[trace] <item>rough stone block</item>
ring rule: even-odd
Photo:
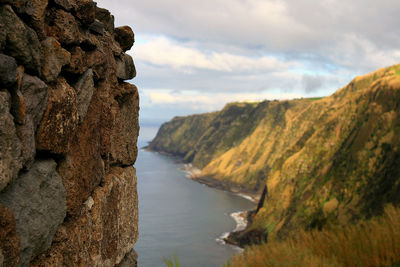
[[[46,109],[48,101],[48,88],[46,84],[38,78],[27,74],[23,74],[20,87],[20,92],[22,93],[25,113],[25,118],[22,124],[16,125],[17,134],[21,142],[21,153],[23,165],[26,170],[30,168],[34,161],[34,158],[36,154],[35,133]]]
[[[111,157],[110,161],[114,164],[131,165],[135,163],[137,155],[137,138],[139,130],[138,116],[139,108],[139,99],[137,87],[129,83],[124,83],[120,85],[116,94],[117,103],[113,104],[112,108],[115,118],[111,136]]]
[[[21,149],[21,145],[20,141],[17,136],[13,118],[10,112],[10,107],[11,101],[9,93],[6,91],[0,91],[0,192],[14,179],[17,177],[19,171],[22,167]]]
[[[0,205],[0,251],[3,255],[3,259],[0,263],[2,262],[4,266],[17,266],[20,259],[20,240],[17,232],[16,225],[15,217],[12,211],[8,208],[4,206]]]
[[[117,70],[117,77],[122,80],[128,80],[133,79],[136,75],[136,71],[134,63],[132,58],[130,55],[124,53],[122,54],[116,58]]]
[[[82,24],[88,25],[94,22],[95,18],[95,3],[91,0],[75,0],[76,5],[75,6],[75,16],[80,20],[84,23]]]
[[[24,65],[28,69],[35,73],[40,74],[40,43],[37,35],[34,30],[25,25],[22,21],[14,12],[12,8],[8,5],[2,5],[0,8],[0,22],[4,27],[1,31],[6,33],[7,44],[7,48],[8,54],[16,59],[19,64]]]
[[[41,80],[37,77],[28,75],[29,74],[24,74],[22,78],[21,85],[21,91],[24,98],[25,110],[26,114],[31,117],[34,128],[35,132],[37,128],[42,119],[45,109],[46,111],[48,100],[48,86]]]
[[[82,41],[83,37],[80,32],[78,25],[78,23],[73,15],[60,9],[51,9],[49,12],[49,16],[50,24],[46,26],[46,32],[48,36],[51,36],[58,40],[62,45],[68,45],[66,46],[75,45],[79,45]]]
[[[13,86],[17,81],[17,65],[15,59],[6,55],[2,54],[0,54],[0,86],[9,87]]]
[[[133,45],[135,40],[134,36],[134,32],[132,30],[129,26],[120,26],[122,27],[115,28],[114,33],[115,39],[120,45],[124,52],[125,51],[130,50]]]
[[[116,266],[118,267],[137,267],[137,262],[138,256],[135,250],[131,250],[133,251],[128,252],[125,256],[123,260]]]
[[[14,117],[15,122],[19,124],[23,124],[24,123],[26,114],[24,100],[23,96],[20,90],[15,90],[17,91],[12,91],[11,96],[12,101],[11,102],[11,113]]]
[[[32,267],[41,266],[114,266],[121,262],[126,254],[132,250],[137,238],[138,207],[137,186],[137,181],[134,167],[122,168],[116,167],[111,170],[110,174],[105,177],[102,187],[96,188],[91,196],[94,201],[87,201],[80,213],[73,223],[67,222],[57,231],[52,248],[44,255],[31,264]]]
[[[64,65],[69,64],[71,58],[71,54],[66,50],[62,48],[60,44],[54,37],[49,37],[41,42],[42,47],[41,54],[41,62],[42,78],[47,82],[51,82],[55,80],[58,76],[60,74],[61,70]]]
[[[49,151],[56,154],[65,154],[69,151],[70,141],[74,135],[78,124],[77,101],[75,90],[66,82],[64,78],[59,77],[56,84],[49,90],[49,98],[47,108],[37,131],[36,141],[37,149]]]
[[[90,104],[84,121],[79,126],[79,130],[71,141],[69,152],[65,159],[60,162],[58,167],[58,171],[62,178],[67,192],[67,213],[73,216],[79,213],[83,203],[91,194],[100,183],[104,176],[104,163],[101,157],[100,150],[100,137],[101,103],[97,95],[95,93]]]
[[[22,146],[21,147],[21,154],[24,168],[27,170],[28,169],[32,166],[36,153],[35,139],[35,135],[34,126],[32,118],[28,115],[23,125],[16,125],[17,135],[21,141]]]
[[[85,53],[79,46],[75,46],[70,50],[71,54],[71,58],[69,63],[65,68],[66,71],[75,74],[83,74],[88,68],[85,58]]]
[[[67,11],[69,11],[73,9],[75,5],[75,1],[73,0],[53,0],[54,2],[55,3]]]
[[[16,222],[16,227],[20,240],[21,255],[20,266],[28,266],[29,262],[41,253],[45,251],[50,247],[54,234],[64,220],[66,213],[66,194],[60,177],[56,171],[56,163],[52,160],[43,160],[35,162],[30,171],[22,174],[5,191],[0,194],[0,204],[7,207],[13,212]]]
[[[105,26],[102,22],[98,21],[94,21],[89,27],[89,29],[92,33],[100,35],[103,35],[104,34]]]
[[[95,15],[96,19],[97,19],[105,25],[105,29],[110,33],[113,34],[114,32],[114,16],[106,9],[98,7],[96,7],[95,11]]]
[[[76,91],[77,95],[78,107],[79,122],[81,123],[84,119],[86,115],[87,111],[93,95],[94,87],[93,73],[92,69],[88,69],[79,79],[77,83],[76,83],[74,87]]]
[[[9,0],[17,12],[19,14],[25,17],[29,22],[29,23],[36,31],[41,38],[44,38],[44,28],[45,12],[48,4],[48,0]]]

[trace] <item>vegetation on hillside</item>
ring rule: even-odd
[[[348,225],[383,213],[383,208],[387,203],[400,204],[400,127],[400,65],[394,65],[357,78],[331,96],[320,99],[301,99],[286,101],[266,101],[258,103],[235,103],[227,105],[222,111],[209,114],[177,118],[163,125],[149,148],[179,155],[203,170],[201,174],[231,185],[236,184],[248,189],[266,193],[257,209],[249,218],[251,223],[245,231],[236,233],[230,237],[232,241],[242,244],[254,241],[252,237],[262,234],[268,237],[269,241],[282,240],[295,231],[301,230],[324,229],[328,225]]]
[[[323,231],[314,230],[307,232],[302,230],[297,233],[293,234],[284,241],[273,241],[266,244],[259,245],[246,248],[243,254],[239,254],[233,258],[232,263],[228,262],[227,266],[241,267],[284,266],[297,266],[301,267],[306,266],[336,267],[341,266],[358,266],[362,267],[375,266],[400,266],[400,209],[390,206],[386,208],[384,216],[361,222],[357,224],[344,227],[333,226],[329,229],[321,230]]]

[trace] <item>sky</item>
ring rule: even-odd
[[[400,62],[400,0],[205,0],[97,0],[98,6],[108,9],[115,17],[115,26],[129,25],[135,33],[135,44],[128,53],[133,57],[137,71],[137,77],[130,82],[138,85],[140,98],[140,120],[142,124],[150,123],[159,124],[176,116],[220,110],[227,102],[271,100],[330,95],[348,83],[357,75],[361,75]]]

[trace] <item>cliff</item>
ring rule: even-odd
[[[135,170],[132,166],[137,156],[138,117],[139,103],[137,87],[123,81],[135,78],[136,72],[132,58],[125,53],[134,44],[134,34],[128,26],[114,28],[114,18],[107,10],[100,8],[91,0],[0,0],[0,7],[0,215],[0,266],[134,266],[135,254],[133,248],[137,238],[137,218],[138,213]]]
[[[190,132],[195,126],[189,124],[193,117],[176,118],[162,126],[149,148],[176,154],[169,146],[161,146],[168,140],[177,144],[194,144],[190,149],[182,150],[185,159],[203,170],[201,175],[222,183],[228,187],[235,187],[259,192],[260,200],[256,210],[249,214],[250,226],[243,232],[237,233],[230,237],[231,241],[243,244],[264,240],[268,237],[281,239],[297,229],[320,229],[327,225],[336,224],[342,225],[382,213],[385,203],[400,204],[400,165],[396,163],[400,158],[400,146],[398,136],[400,128],[400,65],[395,65],[364,76],[357,77],[349,84],[332,95],[321,99],[302,99],[287,101],[266,101],[256,104],[229,104],[222,111],[204,115],[196,115],[197,120],[207,121],[200,116],[208,117],[207,124],[201,125],[201,133]]]

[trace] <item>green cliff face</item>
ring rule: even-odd
[[[321,99],[302,99],[287,101],[266,101],[255,104],[229,104],[222,111],[209,114],[177,118],[163,125],[157,136],[150,145],[151,149],[162,151],[178,155],[202,169],[202,175],[212,177],[222,182],[260,192],[264,189],[266,198],[262,198],[256,212],[252,215],[251,224],[246,232],[268,232],[270,238],[282,238],[299,227],[307,229],[320,228],[328,224],[344,224],[381,213],[385,203],[400,203],[400,64],[364,76],[356,77],[350,84],[328,97]]]

